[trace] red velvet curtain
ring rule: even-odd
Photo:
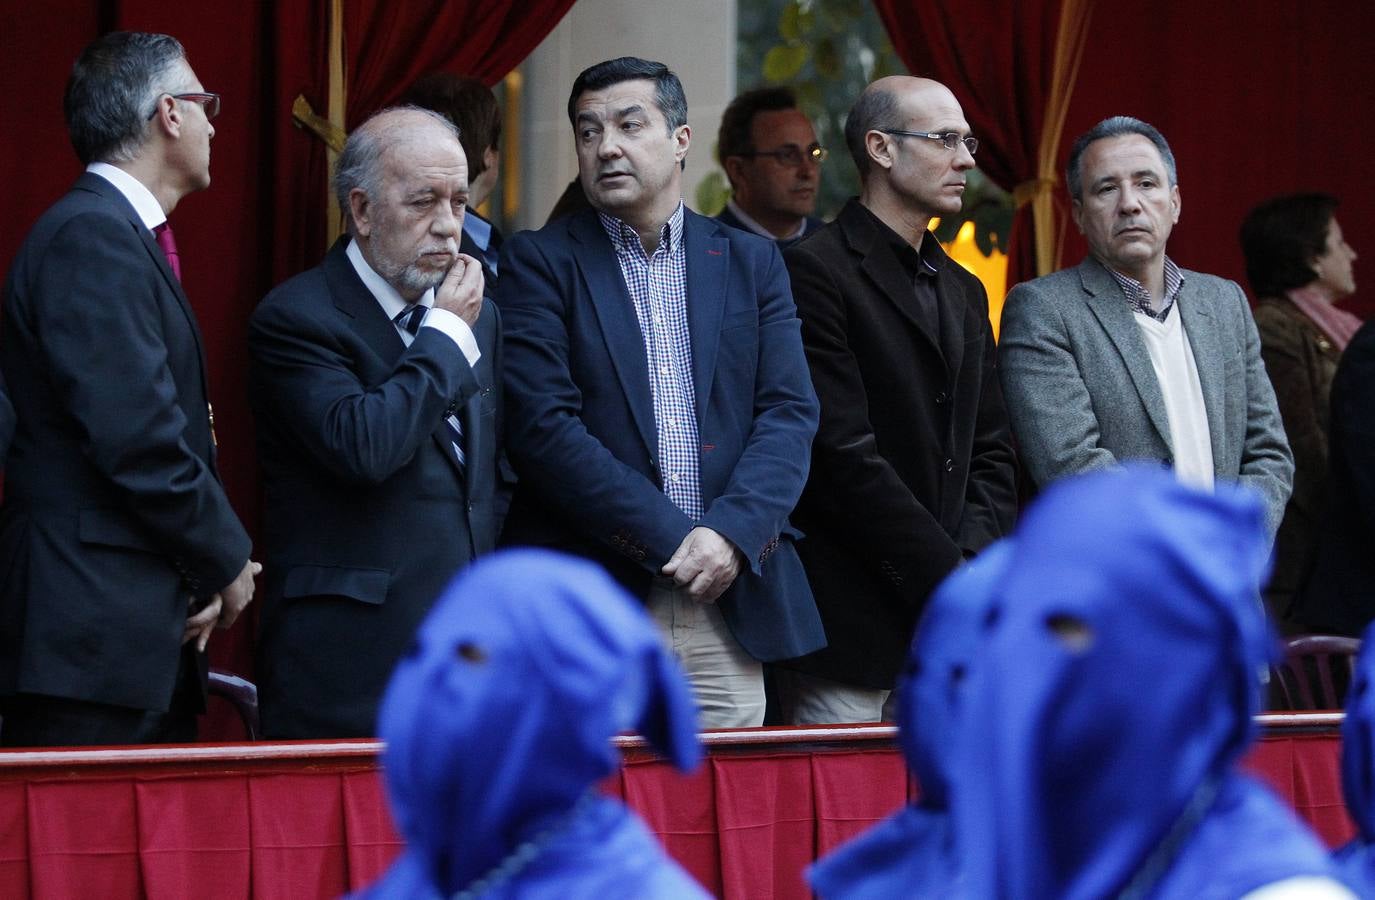
[[[318,262],[325,249],[326,161],[322,140],[292,123],[292,102],[301,94],[323,115],[328,103],[328,0],[299,0],[289,3],[168,4],[165,0],[52,0],[36,4],[5,3],[0,10],[0,54],[11,77],[0,95],[0,118],[8,138],[0,143],[0,183],[6,184],[7,212],[0,233],[0,267],[7,268],[33,221],[69,187],[81,170],[66,138],[61,98],[72,63],[85,45],[108,29],[161,31],[179,37],[202,84],[225,98],[212,145],[212,187],[184,199],[173,214],[183,262],[185,287],[204,331],[220,449],[220,471],[235,509],[256,534],[261,502],[252,423],[247,401],[245,337],[247,320],[258,300],[274,285]],[[349,69],[349,126],[394,98],[419,74],[436,69],[473,73],[493,84],[520,62],[562,17],[574,0],[454,0],[344,0]],[[211,643],[212,664],[252,677],[251,633],[256,616],[251,612],[227,634],[217,634]],[[226,714],[202,731],[209,737],[234,735],[232,719]]]
[[[447,70],[474,77],[493,86],[520,63],[554,27],[573,4],[574,0],[525,0],[521,2],[494,3],[489,0],[409,0],[405,15],[398,15],[396,0],[346,0],[345,32],[348,49],[347,123],[350,128],[378,109],[395,102],[415,78],[433,71]]]
[[[949,86],[959,100],[974,134],[980,138],[978,166],[994,183],[1008,191],[1036,177],[1041,126],[1045,110],[1059,17],[1060,0],[1003,3],[995,0],[873,0],[898,55],[911,74],[933,78]],[[1030,204],[1018,208],[1006,253],[1009,258],[1008,286],[1036,275]]]

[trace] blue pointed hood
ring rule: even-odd
[[[1168,471],[1130,467],[1065,480],[1047,490],[1020,523],[1007,573],[996,592],[978,664],[973,670],[952,775],[952,806],[972,896],[1090,898],[1114,896],[1131,882],[1193,805],[1202,807],[1249,743],[1261,701],[1259,678],[1274,648],[1258,601],[1269,550],[1260,498],[1251,491],[1220,483],[1211,495],[1180,485]]]
[[[677,665],[642,608],[600,568],[588,562],[545,551],[519,550],[494,554],[473,564],[450,586],[420,628],[412,646],[396,668],[383,699],[380,721],[386,779],[397,825],[409,848],[397,867],[417,871],[443,895],[463,887],[565,816],[591,787],[617,769],[620,758],[608,740],[622,730],[638,730],[681,769],[693,768],[700,758],[693,699]]]

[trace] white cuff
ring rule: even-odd
[[[457,315],[447,310],[436,308],[429,308],[422,323],[422,328],[435,328],[452,339],[463,353],[470,367],[475,367],[482,355],[471,327]]]

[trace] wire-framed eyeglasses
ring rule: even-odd
[[[894,129],[877,129],[889,135],[919,137],[940,141],[947,150],[955,150],[962,143],[972,157],[976,153],[979,145],[979,140],[971,136],[962,138],[957,132],[943,132],[945,133],[911,131]]]

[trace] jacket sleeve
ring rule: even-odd
[[[983,336],[981,391],[975,416],[964,511],[957,536],[961,548],[967,555],[980,551],[989,544],[1010,532],[1018,510],[1016,459],[1012,443],[1011,428],[999,378],[997,348],[988,318],[986,297],[980,284],[977,288],[984,301],[981,305]]]
[[[278,428],[296,440],[315,462],[342,481],[371,486],[384,482],[412,459],[420,445],[439,429],[446,415],[461,407],[481,388],[460,348],[435,328],[423,328],[386,378],[372,385],[363,383],[351,358],[358,348],[351,346],[333,305],[321,316],[319,298],[305,297],[289,288],[267,297],[250,320],[248,340],[258,409]]]
[[[1262,360],[1258,333],[1245,296],[1238,285],[1228,282],[1234,294],[1233,312],[1244,339],[1246,408],[1247,419],[1239,472],[1240,481],[1260,491],[1266,503],[1266,523],[1272,540],[1278,529],[1293,485],[1294,464],[1274,391]]]

